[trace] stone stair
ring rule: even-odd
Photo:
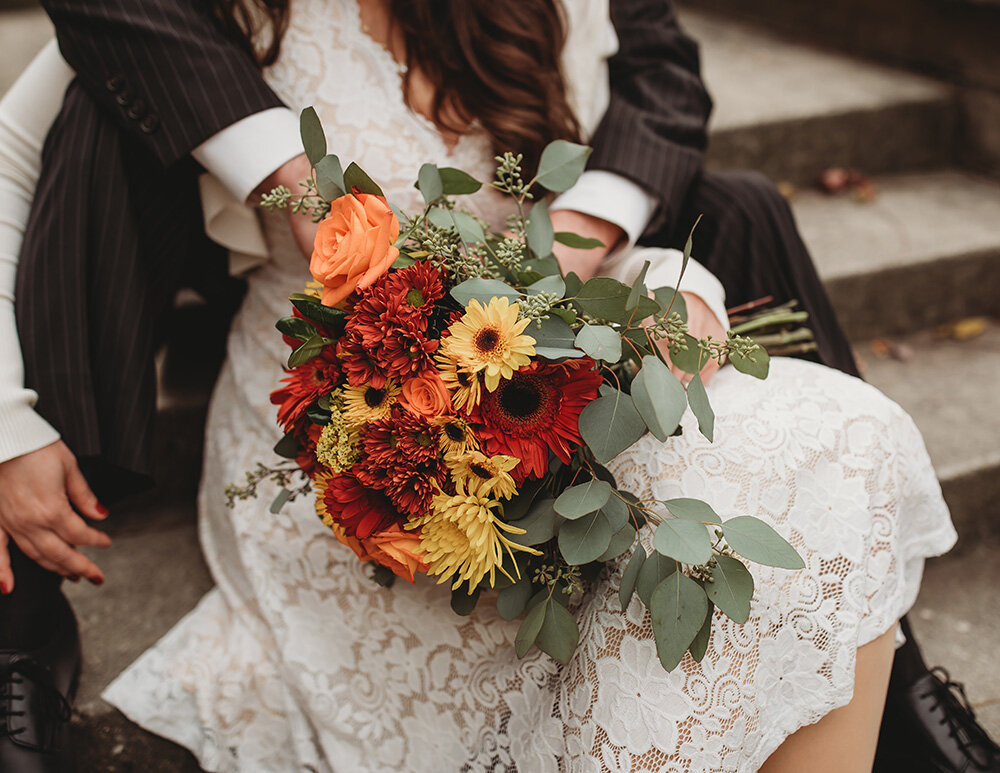
[[[907,409],[920,425],[962,537],[959,554],[932,562],[914,620],[932,660],[942,659],[965,681],[990,730],[1000,737],[1000,684],[990,668],[989,655],[1000,642],[1000,628],[986,621],[1000,619],[990,569],[1000,558],[1000,349],[1000,183],[953,167],[962,155],[954,138],[962,110],[953,88],[941,82],[803,46],[704,12],[684,9],[682,22],[702,44],[705,76],[717,104],[711,128],[710,168],[760,168],[789,190],[796,217],[869,378]],[[75,723],[83,755],[81,771],[197,771],[195,761],[179,748],[137,729],[99,699],[103,686],[195,605],[212,583],[197,546],[194,503],[204,412],[219,355],[205,355],[202,318],[208,311],[186,301],[161,368],[164,386],[159,403],[161,484],[156,491],[116,509],[108,524],[116,547],[100,557],[109,579],[103,590],[75,585],[68,589],[83,627],[87,662]],[[35,9],[0,12],[0,92],[8,86],[30,53],[48,37],[47,23]],[[875,198],[865,203],[847,195],[829,196],[810,187],[825,168],[851,167],[872,176]],[[984,334],[967,340],[939,339],[930,328],[974,314],[990,318]]]

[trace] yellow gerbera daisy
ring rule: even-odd
[[[490,587],[494,586],[496,569],[513,581],[502,565],[504,550],[513,558],[513,549],[539,555],[538,551],[512,542],[503,533],[524,534],[524,530],[501,521],[495,513],[500,503],[482,486],[465,486],[459,483],[455,497],[442,493],[434,497],[432,511],[427,515],[411,520],[406,529],[420,528],[420,541],[429,575],[439,576],[439,584],[454,577],[452,589],[458,588],[463,582],[467,582],[470,594],[488,574]]]
[[[452,403],[456,410],[472,411],[479,404],[482,391],[482,383],[481,374],[473,372],[463,366],[456,360],[445,354],[436,355],[438,373],[446,387],[452,392]]]
[[[451,472],[453,480],[467,488],[475,488],[481,484],[484,491],[488,491],[498,497],[509,499],[517,493],[516,484],[509,472],[520,463],[519,459],[512,456],[498,455],[490,457],[476,450],[461,455],[455,454],[445,458]]]
[[[393,380],[387,380],[385,385],[379,389],[369,385],[359,386],[348,386],[343,389],[345,406],[344,415],[347,420],[358,425],[387,418],[400,393],[400,388]]]
[[[528,364],[535,353],[535,339],[522,333],[531,319],[518,320],[519,307],[517,303],[511,304],[507,297],[493,297],[485,307],[476,299],[471,300],[463,317],[449,327],[450,335],[442,341],[445,353],[475,372],[484,371],[486,388],[494,392],[502,378],[508,379],[521,367]]]
[[[440,416],[431,423],[440,428],[439,446],[446,455],[462,455],[479,448],[478,440],[466,420],[458,416]]]

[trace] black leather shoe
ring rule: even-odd
[[[878,773],[1000,773],[1000,749],[977,722],[962,685],[951,680],[946,670],[936,666],[902,689],[890,689],[880,734],[874,769]]]
[[[60,603],[54,611],[58,617],[55,635],[43,646],[31,651],[0,650],[0,770],[4,773],[72,773],[74,767],[70,741],[71,703],[75,695],[81,663],[78,631],[75,617],[65,598],[60,595]]]

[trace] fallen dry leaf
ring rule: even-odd
[[[936,329],[936,335],[940,338],[948,338],[959,341],[972,339],[985,333],[991,321],[985,317],[971,317],[957,320],[942,325]]]

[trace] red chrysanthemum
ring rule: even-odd
[[[286,431],[290,431],[305,415],[307,408],[317,399],[331,392],[340,383],[340,363],[332,346],[327,346],[312,360],[290,371],[285,371],[288,375],[281,381],[287,385],[272,392],[270,399],[271,403],[279,406],[278,415],[278,422]]]
[[[350,336],[346,336],[338,342],[337,353],[342,361],[342,368],[348,384],[352,386],[362,386],[369,385],[377,389],[383,388],[388,380],[386,373],[373,360],[361,341]]]
[[[311,478],[321,466],[315,455],[315,450],[323,427],[310,421],[306,421],[299,424],[295,431],[295,436],[299,443],[299,449],[295,460],[299,467]]]
[[[317,509],[329,515],[333,522],[341,527],[348,536],[364,539],[395,524],[402,524],[404,519],[384,494],[365,486],[351,473],[332,476],[318,494],[323,498]]]
[[[433,496],[440,492],[440,484],[446,479],[446,467],[439,459],[433,460],[410,469],[399,468],[391,473],[391,479],[385,491],[399,511],[415,517],[426,515],[431,506]]]
[[[495,391],[484,393],[472,419],[479,425],[476,432],[489,455],[503,454],[517,457],[522,462],[510,472],[518,483],[544,475],[548,466],[549,450],[565,463],[569,463],[572,450],[581,443],[578,422],[582,409],[596,397],[602,380],[591,359],[584,357],[557,364],[537,360],[515,372],[511,380],[502,380]]]
[[[381,340],[377,351],[372,353],[373,360],[383,368],[389,377],[402,381],[406,378],[420,374],[435,368],[433,356],[439,345],[439,341],[435,339],[428,339],[426,335],[426,320],[422,318],[419,323],[405,317],[392,327]]]
[[[442,271],[425,262],[419,262],[407,268],[393,272],[386,277],[385,285],[391,296],[401,299],[403,307],[427,315],[431,314],[435,307],[435,303],[444,296],[444,276]]]

